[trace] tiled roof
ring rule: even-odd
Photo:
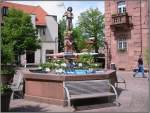
[[[31,14],[32,14],[36,15],[36,25],[46,25],[45,16],[48,15],[40,6],[34,6],[19,4],[7,2],[2,2],[1,4],[0,2],[0,6],[2,7],[6,6],[4,7],[12,8],[16,9],[21,10],[26,13]]]

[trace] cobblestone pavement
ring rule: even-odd
[[[122,90],[119,95],[118,101],[121,105],[120,106],[116,106],[116,105],[112,103],[104,104],[99,104],[99,103],[91,105],[77,106],[75,111],[78,112],[148,112],[149,110],[149,80],[146,78],[135,78],[131,75],[133,75],[133,72],[122,71],[118,71],[117,74],[118,77],[121,77],[125,79],[127,84],[127,88],[125,90],[124,88],[124,84],[119,84],[119,88],[122,89]],[[17,112],[72,112],[75,110],[72,108],[64,107],[53,105],[48,104],[44,103],[39,103],[31,101],[28,101],[24,99],[14,99],[16,100],[11,100],[10,105],[10,111]],[[148,74],[145,75],[148,76]]]

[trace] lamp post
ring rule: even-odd
[[[106,49],[106,57],[107,61],[106,59],[107,64],[106,65],[109,70],[110,68],[111,58],[111,54],[108,43],[106,42],[108,41],[104,41],[104,46]]]

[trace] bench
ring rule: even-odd
[[[87,80],[85,81],[65,81],[64,84],[64,88],[66,93],[68,106],[71,106],[71,100],[80,99],[96,98],[105,97],[115,96],[116,101],[118,97],[118,96],[117,92],[114,86],[110,84],[109,80]]]
[[[18,69],[15,75],[14,74],[13,82],[10,86],[10,87],[12,90],[11,100],[12,98],[13,100],[15,95],[16,96],[19,98],[23,98],[23,75],[21,71],[19,70]],[[17,94],[18,91],[19,94]]]
[[[126,90],[126,83],[125,79],[124,79],[121,77],[117,77],[117,81],[115,83],[115,88],[118,88],[118,84],[122,84],[120,83],[124,84]]]

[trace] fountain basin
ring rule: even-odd
[[[96,71],[92,70],[80,69],[76,69],[74,70],[67,70],[66,69],[65,74],[69,74],[80,75],[82,74],[83,75],[94,73],[96,73]]]
[[[67,74],[78,75],[82,75],[80,74],[84,75],[94,73],[96,73],[96,70],[80,69],[69,69],[71,70],[67,70],[63,71],[63,73],[69,75]],[[30,72],[37,73],[49,73],[44,70],[40,69],[35,69],[37,70],[29,70]]]
[[[33,101],[44,102],[52,104],[61,105],[66,106],[67,104],[66,93],[63,86],[65,81],[78,81],[95,80],[99,80],[110,79],[111,84],[114,84],[116,81],[117,80],[116,75],[116,71],[112,70],[107,70],[102,72],[86,74],[80,74],[76,75],[72,74],[60,74],[60,75],[52,73],[34,73],[27,70],[26,70],[22,72],[24,73],[25,86],[25,99],[31,100]]]

